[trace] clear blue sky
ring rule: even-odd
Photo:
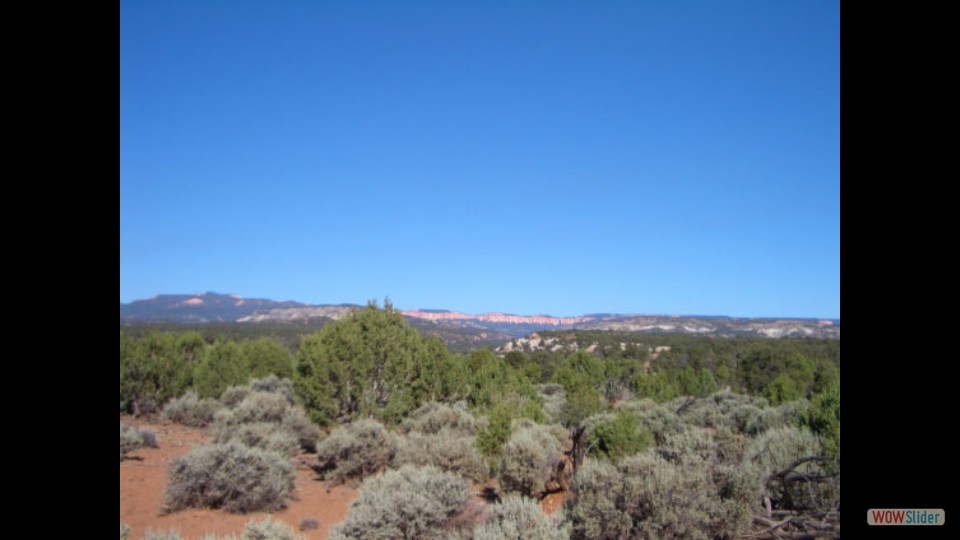
[[[840,317],[840,62],[838,1],[699,1],[163,1],[120,1],[120,302],[164,293],[218,292],[318,303],[364,302],[389,295],[398,307],[570,315],[598,312]]]

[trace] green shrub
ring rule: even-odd
[[[631,412],[624,410],[620,410],[608,420],[597,423],[588,431],[587,440],[587,446],[591,455],[615,460],[644,451],[654,445],[653,434],[645,427],[641,426],[636,416]]]
[[[614,414],[609,412],[603,412],[591,416],[587,418],[582,422],[580,427],[584,428],[585,433],[589,435],[597,426],[606,423],[613,422],[616,418]]]
[[[222,444],[232,441],[238,441],[248,446],[270,451],[286,456],[295,456],[300,449],[300,445],[297,438],[278,424],[260,422],[247,424],[218,424],[215,430],[214,442]]]
[[[120,525],[120,540],[128,540],[131,533],[131,528],[128,526],[121,524]]]
[[[201,398],[219,398],[227,388],[245,383],[246,375],[246,362],[242,348],[236,342],[219,340],[204,350],[206,352],[194,368],[194,389]]]
[[[400,439],[396,459],[396,465],[434,466],[440,469],[458,474],[477,483],[484,483],[489,477],[489,467],[474,445],[474,439],[455,432],[445,430],[432,434],[413,432]]]
[[[478,432],[475,444],[482,454],[491,459],[499,455],[503,447],[510,438],[512,431],[512,417],[509,410],[503,405],[495,405],[488,414],[488,420],[485,426],[481,428]]]
[[[169,511],[177,511],[187,508],[222,508],[232,513],[269,512],[284,508],[294,486],[294,474],[291,462],[280,454],[250,447],[235,441],[228,443],[201,447],[182,458],[175,459],[171,462],[169,483],[166,492],[166,506]]]
[[[516,497],[508,497],[499,504],[491,506],[490,515],[486,522],[477,528],[473,533],[473,540],[525,540],[529,539],[546,540],[565,540],[570,538],[570,530],[568,525],[563,524],[562,516],[553,519],[546,515],[535,501],[528,499]]]
[[[434,467],[419,467],[405,466],[397,470],[391,470],[366,480],[360,490],[357,498],[351,505],[346,521],[332,530],[330,540],[354,540],[437,539],[445,537],[447,524],[462,511],[471,496],[467,482],[455,474],[444,472]]]
[[[324,426],[362,418],[378,418],[390,423],[398,423],[425,402],[432,399],[443,400],[464,395],[464,377],[456,376],[462,368],[459,362],[454,362],[445,347],[436,339],[424,340],[418,332],[407,324],[400,312],[387,302],[382,311],[372,302],[366,309],[356,310],[337,321],[324,326],[320,331],[301,340],[297,353],[297,362],[294,379],[298,397],[302,398],[307,411],[313,420]]]
[[[190,391],[183,395],[168,402],[162,411],[162,416],[175,423],[191,427],[205,427],[212,423],[217,412],[222,409],[222,405],[217,400],[209,399],[200,400],[195,392]]]
[[[404,433],[417,432],[428,434],[436,434],[442,431],[448,431],[465,436],[475,436],[481,424],[467,409],[465,403],[459,403],[455,405],[451,405],[435,402],[428,402],[418,409],[402,423],[400,428]]]
[[[781,373],[770,382],[766,388],[766,393],[772,404],[777,405],[798,399],[803,395],[804,390],[790,374],[786,373]]]
[[[189,388],[192,382],[193,363],[197,354],[201,354],[205,344],[202,338],[197,334],[193,333],[176,336],[170,334],[150,332],[138,338],[133,338],[121,332],[120,339],[120,402],[121,412],[128,412],[138,416],[155,412],[158,406],[172,398],[181,394]]]
[[[243,346],[246,363],[245,369],[248,374],[255,377],[274,376],[289,378],[293,376],[293,358],[289,350],[274,339],[268,338],[262,338],[244,342]]]
[[[548,428],[536,424],[528,423],[519,425],[503,450],[498,477],[501,489],[508,493],[517,493],[529,497],[538,497],[544,492],[546,482],[550,478],[553,467],[562,455],[562,438]]]
[[[587,384],[582,384],[572,388],[567,388],[565,404],[561,415],[561,419],[565,426],[571,427],[579,425],[585,419],[602,411],[604,408],[603,396],[591,386]]]
[[[324,479],[338,483],[342,483],[351,480],[360,480],[389,468],[393,463],[397,453],[397,441],[395,436],[387,431],[382,424],[373,420],[362,420],[335,430],[317,446],[319,465],[325,470]]]
[[[812,404],[804,414],[803,423],[816,433],[822,437],[825,454],[832,456],[840,456],[840,449],[841,407],[840,382],[836,381],[819,394],[814,397]]]

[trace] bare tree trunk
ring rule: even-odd
[[[571,432],[571,438],[573,441],[573,447],[571,451],[575,472],[581,467],[585,456],[585,427],[579,427]]]

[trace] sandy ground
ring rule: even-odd
[[[566,493],[550,493],[541,502],[541,507],[547,515],[552,515],[559,510],[562,509],[566,500]]]
[[[164,492],[166,487],[169,461],[188,453],[195,447],[210,442],[210,437],[206,430],[189,428],[163,421],[145,422],[122,416],[121,422],[151,429],[158,434],[160,448],[137,450],[120,463],[120,522],[133,528],[131,539],[141,540],[148,530],[159,531],[177,530],[185,540],[197,540],[209,533],[239,535],[249,520],[265,518],[269,514],[236,515],[216,510],[188,510],[166,515],[163,510]],[[312,462],[315,456],[306,455],[296,458],[296,492],[287,509],[269,516],[290,525],[297,531],[304,519],[319,520],[319,528],[301,533],[310,540],[327,540],[329,529],[345,519],[350,505],[357,495],[357,489],[341,485],[329,490],[302,461]],[[565,493],[558,493],[547,496],[540,504],[546,513],[552,514],[564,506]],[[474,486],[474,493],[482,491],[484,486]],[[480,512],[482,508],[477,507],[473,511]],[[476,507],[484,503],[472,503]]]
[[[209,442],[210,437],[204,430],[194,429],[168,423],[145,423],[122,417],[123,422],[152,429],[159,435],[160,449],[144,449],[132,453],[131,458],[120,463],[120,523],[131,526],[133,530],[132,539],[142,539],[149,528],[155,531],[175,529],[187,540],[196,540],[209,533],[240,535],[248,520],[265,518],[268,514],[234,515],[223,511],[207,510],[190,510],[169,514],[163,512],[163,500],[170,460],[188,453],[192,448]],[[303,519],[319,520],[320,528],[302,533],[310,540],[325,540],[331,527],[341,522],[346,516],[349,505],[356,496],[356,490],[348,487],[336,487],[328,492],[324,484],[318,481],[315,473],[300,463],[300,458],[294,458],[297,464],[295,497],[286,509],[270,516],[274,519],[285,522],[298,530]],[[312,456],[302,456],[306,460],[311,460]]]

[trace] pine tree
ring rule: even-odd
[[[242,349],[236,342],[218,340],[207,350],[203,359],[196,367],[194,374],[194,386],[199,398],[218,398],[229,387],[247,383],[246,362]]]

